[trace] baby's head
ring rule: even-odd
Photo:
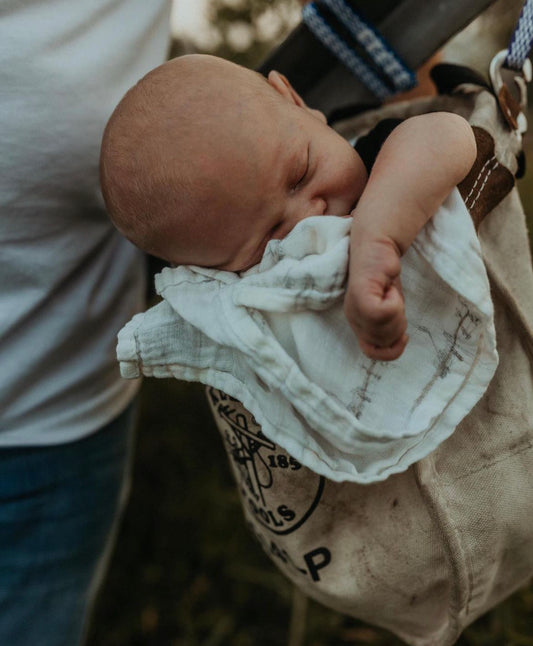
[[[302,218],[324,214],[348,215],[361,193],[368,177],[363,163],[351,146],[328,126],[322,114],[308,108],[283,76],[273,71],[267,79],[252,71],[213,56],[193,55],[174,59],[155,69],[130,89],[111,116],[103,137],[101,155],[101,184],[108,211],[117,228],[137,246],[174,264],[193,264],[236,271],[243,270],[259,262],[267,242],[273,238],[283,238]]]

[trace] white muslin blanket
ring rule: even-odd
[[[301,221],[285,239],[270,241],[260,264],[239,276],[235,273],[190,266],[164,269],[156,278],[156,288],[163,300],[146,312],[135,316],[119,333],[117,351],[123,377],[132,378],[142,376],[171,377],[210,385],[241,401],[261,426],[265,436],[288,451],[297,460],[319,474],[336,481],[375,482],[403,470],[425,456],[447,438],[484,393],[498,364],[492,309],[488,282],[475,229],[458,191],[454,190],[440,210],[427,224],[402,259],[402,280],[410,340],[402,356],[394,362],[377,362],[363,355],[343,313],[343,295],[347,273],[350,219],[331,216],[312,217]]]

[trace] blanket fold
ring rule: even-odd
[[[402,280],[410,340],[404,353],[396,362],[376,362],[363,355],[343,313],[342,300],[347,277],[350,219],[331,216],[314,217],[301,221],[285,239],[270,241],[260,264],[239,276],[228,272],[189,266],[165,269],[156,277],[156,288],[163,300],[143,314],[136,315],[119,333],[117,351],[123,377],[155,376],[197,381],[219,389],[242,402],[260,424],[264,435],[287,450],[297,460],[318,473],[336,481],[375,482],[405,469],[428,454],[447,438],[484,393],[497,366],[493,311],[488,281],[473,224],[459,192],[455,189],[402,258]]]

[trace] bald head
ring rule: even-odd
[[[202,235],[202,214],[223,205],[224,193],[231,189],[228,176],[234,166],[244,163],[238,152],[242,147],[236,139],[245,137],[242,123],[256,123],[258,106],[277,100],[278,96],[260,75],[222,59],[210,56],[194,55],[177,58],[153,70],[128,91],[110,118],[102,142],[100,167],[102,192],[111,218],[119,230],[134,243],[145,250],[173,262],[191,262],[187,254],[196,237]]]

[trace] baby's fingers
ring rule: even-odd
[[[355,290],[352,294],[347,293],[345,300],[345,315],[358,336],[363,336],[366,341],[377,345],[389,345],[400,337],[405,331],[407,325],[405,317],[403,296],[399,288],[392,284],[385,294],[375,294],[368,290]]]
[[[345,313],[356,334],[362,350],[368,356],[372,358],[386,361],[395,359],[401,355],[407,342],[406,330],[408,325],[405,316],[403,296],[399,285],[391,285],[385,295],[375,295],[369,290],[363,295],[355,291],[352,299],[348,293],[345,302]]]
[[[366,356],[372,359],[380,361],[392,361],[400,357],[404,350],[408,342],[408,337],[405,333],[401,338],[388,347],[382,347],[366,343],[362,339],[358,339],[359,344],[361,349]]]

